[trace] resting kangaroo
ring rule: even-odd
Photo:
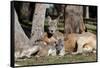
[[[48,46],[48,44],[53,43],[51,42],[55,42],[56,43],[56,47],[54,48],[58,49],[56,50],[60,52],[59,53],[58,55],[64,55],[65,51],[64,53],[64,39],[63,41],[64,38],[63,33],[62,33],[57,30],[57,25],[59,20],[59,16],[57,19],[52,20],[50,16],[48,16],[48,30],[45,34],[44,32],[43,39],[44,43]],[[58,52],[57,51],[57,53],[58,53]]]
[[[96,35],[93,34],[89,32],[85,32],[87,33],[80,34],[80,35],[77,41],[77,45],[78,45],[77,49],[76,54],[78,53],[87,52],[96,52]]]
[[[56,56],[56,47],[55,49],[56,44],[53,42],[49,44],[47,45],[49,46],[43,45],[45,44],[40,45],[39,50],[39,51],[36,56],[39,57],[47,56],[51,55],[52,56]]]
[[[67,38],[66,37],[64,42],[65,50],[66,52],[70,52],[74,54],[82,53],[87,52],[96,52],[96,35],[93,34],[89,32],[85,32],[81,34],[77,34],[73,33],[68,35]]]

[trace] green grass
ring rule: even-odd
[[[85,24],[87,28],[88,29],[96,31],[94,30],[96,30],[96,26],[88,24]]]
[[[96,61],[96,55],[93,54],[89,55],[68,55],[70,54],[63,56],[64,57],[55,56],[41,57],[37,58],[33,56],[32,58],[23,60],[24,59],[17,59],[16,64],[18,64],[22,66],[25,65],[36,65],[49,64],[54,64],[65,63],[69,63],[82,62],[87,62]],[[20,61],[19,62],[19,60],[20,60]]]

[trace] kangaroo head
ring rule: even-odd
[[[58,18],[53,20],[52,20],[50,16],[48,16],[48,32],[52,34],[54,34],[56,32],[57,28]]]

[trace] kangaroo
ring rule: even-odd
[[[64,56],[65,52],[64,45],[64,40],[62,39],[60,39],[57,41],[56,48],[57,52],[56,50],[57,55]]]
[[[77,42],[78,47],[77,48],[76,54],[86,52],[91,52],[95,53],[96,51],[96,35],[93,34],[89,32],[88,32],[81,34],[78,39]]]
[[[65,38],[64,44],[65,48],[66,53],[67,52],[71,52],[73,54],[83,53],[92,52],[96,52],[96,35],[93,34],[89,32],[85,32],[81,34],[77,34],[73,33],[68,35],[67,38]]]
[[[49,44],[47,45],[49,46],[44,45],[40,45],[39,51],[36,56],[37,57],[50,56],[51,55],[52,56],[56,56],[56,47],[55,49],[56,44],[54,42]]]
[[[57,29],[57,25],[59,21],[58,22],[59,18],[59,17],[56,19],[52,20],[50,16],[48,16],[48,30],[45,34],[44,32],[43,39],[43,40],[46,46],[47,44],[47,47],[50,43],[54,43],[55,41],[56,45],[56,50],[59,51],[59,55],[62,55],[60,56],[64,55],[64,47],[63,42],[64,44],[63,40],[64,42],[63,38],[64,39],[63,33],[59,32]],[[61,43],[60,44],[60,42],[61,42]]]

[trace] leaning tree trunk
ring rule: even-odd
[[[66,35],[70,33],[80,33],[84,31],[85,27],[83,21],[83,8],[84,7],[80,6],[66,5],[65,10],[65,33]]]
[[[24,32],[24,31],[21,26],[18,20],[18,17],[16,11],[14,9],[14,18],[15,16],[14,20],[15,18],[14,23],[15,29],[14,27],[15,31],[14,33],[15,35],[15,57],[19,57],[21,52],[25,49],[29,47],[29,40],[25,33]]]
[[[35,7],[35,12],[34,13],[32,25],[31,36],[30,42],[33,44],[36,43],[34,42],[40,39],[42,34],[43,34],[44,30],[44,23],[45,19],[46,5],[45,4],[41,4],[37,3]]]

